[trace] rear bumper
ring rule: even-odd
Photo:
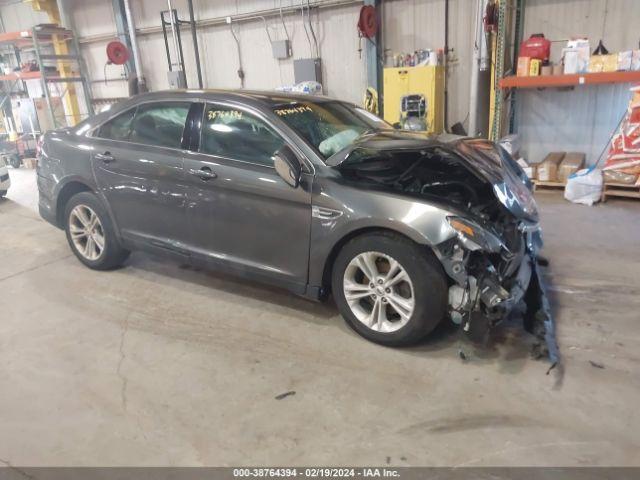
[[[49,206],[45,204],[45,205],[40,201],[38,205],[39,214],[44,220],[53,225],[59,228],[61,227],[58,224],[55,212],[52,211]]]
[[[60,229],[57,219],[56,206],[51,194],[53,188],[50,180],[43,176],[38,175],[37,179],[39,195],[38,207],[40,216],[45,220]]]

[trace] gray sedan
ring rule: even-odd
[[[80,261],[91,268],[101,270],[118,267],[132,250],[146,250],[284,287],[297,294],[319,300],[331,293],[346,322],[361,335],[380,344],[397,346],[418,342],[447,317],[470,333],[482,336],[518,304],[526,302],[525,327],[541,339],[539,348],[557,359],[552,322],[538,271],[537,251],[540,245],[537,208],[523,172],[504,150],[484,140],[398,132],[374,115],[354,105],[321,97],[242,91],[173,91],[145,94],[127,100],[73,128],[47,132],[41,141],[38,174],[41,216],[65,231],[70,247]]]

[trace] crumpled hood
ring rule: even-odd
[[[495,150],[495,145],[487,140],[469,138],[450,134],[430,135],[406,131],[391,130],[387,131],[379,131],[363,135],[345,148],[332,156],[326,161],[328,166],[337,167],[348,161],[356,151],[366,154],[370,152],[372,157],[378,152],[387,151],[413,151],[428,148],[438,147],[455,152],[477,173],[491,183],[496,183],[504,180],[500,159],[492,155]]]
[[[329,158],[326,162],[328,166],[339,168],[343,166],[360,164],[366,165],[369,160],[379,162],[384,160],[383,152],[416,151],[437,148],[453,153],[468,170],[480,179],[492,185],[493,190],[498,200],[517,217],[536,223],[538,219],[537,207],[530,190],[526,186],[527,177],[515,161],[493,143],[484,139],[463,137],[449,134],[431,135],[405,131],[389,130],[387,131],[378,131],[362,135],[349,145]]]

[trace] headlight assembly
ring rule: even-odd
[[[517,180],[508,181],[493,185],[494,192],[499,201],[513,214],[519,218],[524,218],[533,221],[537,221],[538,215],[537,205],[533,196],[526,186]]]
[[[519,218],[524,218],[537,222],[538,214],[537,206],[531,190],[531,182],[518,164],[502,147],[497,147],[497,152],[502,161],[502,167],[504,174],[504,181],[501,183],[494,184],[494,191],[496,196],[499,200],[508,210]]]
[[[451,216],[446,218],[449,224],[458,234],[458,238],[465,248],[472,251],[481,250],[492,252],[499,252],[502,248],[506,248],[501,240],[497,236],[476,224],[476,223],[461,217]]]

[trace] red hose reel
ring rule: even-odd
[[[378,29],[378,24],[377,13],[375,7],[371,5],[366,5],[361,8],[358,23],[357,25],[359,33],[361,37],[372,38],[376,36]]]
[[[125,64],[129,60],[130,54],[128,48],[120,41],[115,40],[108,43],[106,50],[107,55],[109,63],[119,65]]]

